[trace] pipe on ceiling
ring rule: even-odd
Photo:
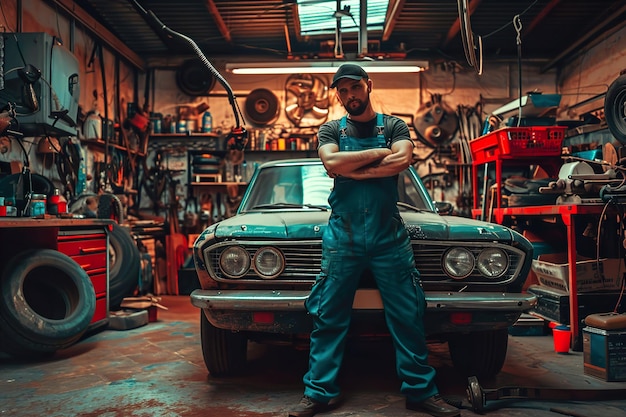
[[[359,12],[359,23],[358,52],[358,56],[367,56],[368,52],[368,44],[367,21],[367,0],[360,0]]]

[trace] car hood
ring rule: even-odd
[[[279,211],[245,213],[224,220],[214,226],[214,234],[216,238],[244,237],[251,237],[265,239],[320,239],[323,231],[327,224],[330,212],[310,210],[284,211]],[[510,230],[504,226],[456,216],[444,216],[430,212],[401,212],[402,216],[412,239],[481,241],[481,240],[504,241],[511,241],[513,238]]]

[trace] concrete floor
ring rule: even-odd
[[[248,376],[218,379],[209,376],[203,362],[199,337],[199,310],[190,305],[189,296],[164,296],[161,301],[169,310],[159,310],[157,321],[133,330],[104,330],[91,335],[72,347],[58,352],[47,362],[21,362],[0,353],[0,416],[92,417],[163,416],[261,417],[286,416],[290,406],[298,402],[302,393],[301,378],[307,367],[307,352],[284,347],[251,345]],[[512,386],[606,390],[626,390],[626,382],[608,382],[583,374],[583,352],[554,353],[552,336],[511,336],[505,369],[492,381],[479,381],[484,389]],[[342,386],[347,398],[341,407],[319,416],[388,417],[420,416],[424,414],[406,410],[395,375],[392,351],[388,342],[351,345],[347,351]],[[493,417],[516,416],[542,416],[609,417],[626,416],[626,395],[619,401],[585,401],[507,400],[487,401],[485,414]],[[463,402],[462,416],[476,416],[466,399],[467,380],[454,372],[445,345],[431,345],[430,362],[438,370],[437,383],[443,395]]]

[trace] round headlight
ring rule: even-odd
[[[229,278],[239,278],[246,274],[250,267],[250,256],[244,248],[240,246],[231,246],[227,248],[220,254],[219,263],[221,271]]]
[[[509,262],[508,256],[502,249],[496,248],[487,248],[480,253],[477,259],[477,267],[482,275],[488,278],[496,278],[505,273],[508,268]]]
[[[284,269],[284,257],[280,251],[273,247],[262,247],[257,250],[253,259],[253,266],[255,271],[264,279],[272,279],[279,275]]]
[[[451,277],[455,279],[461,279],[470,275],[474,268],[475,262],[473,254],[468,249],[458,247],[449,249],[443,256],[443,267],[445,272]]]

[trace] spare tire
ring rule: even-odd
[[[137,246],[128,229],[123,227],[116,223],[112,223],[112,228],[109,234],[109,304],[110,310],[118,310],[124,297],[132,296],[135,290],[138,286],[141,278],[141,257]]]
[[[245,101],[245,110],[249,121],[259,126],[266,126],[275,122],[279,118],[280,109],[279,100],[273,92],[267,89],[259,88],[250,92]]]
[[[88,275],[72,258],[60,252],[50,249],[30,249],[20,253],[7,263],[0,278],[0,348],[10,354],[20,357],[36,356],[68,347],[78,341],[87,329],[95,313],[96,299],[94,288]]]
[[[216,82],[216,79],[211,70],[198,59],[188,59],[176,70],[176,82],[181,91],[190,96],[204,96],[209,94],[214,87]]]
[[[605,97],[604,110],[607,123],[610,131],[617,140],[622,144],[626,144],[626,73],[624,73],[611,83],[608,89]]]

